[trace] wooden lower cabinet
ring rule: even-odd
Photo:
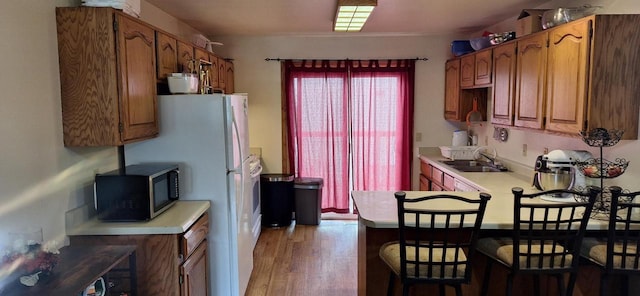
[[[136,260],[137,290],[139,296],[165,295],[170,296],[209,296],[208,253],[208,247],[207,236],[209,227],[208,223],[209,219],[206,212],[184,233],[170,234],[107,235],[92,235],[70,236],[70,245],[74,246],[85,245],[137,245]]]
[[[181,285],[181,296],[205,296],[209,295],[209,279],[207,275],[208,253],[207,242],[206,240],[201,243],[189,258],[182,264],[180,273],[182,282]]]

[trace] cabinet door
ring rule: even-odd
[[[181,41],[177,41],[177,50],[178,54],[177,59],[178,67],[178,71],[184,73],[194,73],[191,71],[195,71],[198,69],[190,69],[189,66],[190,61],[194,59],[194,47],[191,45]]]
[[[420,183],[419,186],[419,190],[422,191],[429,191],[430,189],[430,182],[427,178],[427,177],[421,174],[420,173],[419,179]]]
[[[444,115],[445,119],[455,120],[459,120],[460,116],[459,111],[460,81],[460,59],[454,59],[446,62],[445,67],[445,110]]]
[[[225,93],[231,94],[235,92],[234,85],[234,66],[232,62],[227,60],[226,62],[225,60],[225,73],[226,71],[225,80]]]
[[[544,123],[545,75],[547,55],[547,33],[543,34],[537,34],[523,38],[517,42],[516,93],[514,124],[516,126],[538,129],[542,129]]]
[[[218,64],[219,62],[218,57],[210,53],[209,58],[209,59],[211,63],[211,71],[209,76],[210,82],[210,86],[217,89],[220,88],[219,83],[219,68]]]
[[[156,86],[155,32],[151,27],[117,13],[118,40],[117,44],[120,73],[121,97],[121,103],[122,137],[124,142],[149,136],[158,134]]]
[[[549,31],[549,43],[547,69],[546,106],[546,114],[547,118],[545,129],[552,131],[577,134],[583,128],[586,112],[586,100],[587,74],[591,42],[589,33],[591,26],[591,18],[580,21],[572,22]]]
[[[157,67],[157,78],[159,82],[166,83],[167,76],[178,71],[177,53],[177,43],[176,39],[168,35],[161,32],[156,32],[156,45]]]
[[[182,279],[181,288],[181,296],[209,296],[209,279],[207,273],[208,256],[207,251],[207,240],[204,240],[196,249],[193,253],[181,266],[181,275]]]
[[[474,86],[488,86],[491,84],[492,70],[492,50],[488,49],[475,53],[475,62]]]
[[[493,53],[493,64],[494,68],[493,73],[494,77],[493,100],[493,112],[491,122],[496,124],[511,125],[513,124],[512,120],[515,96],[516,70],[516,43],[508,43],[494,48]]]
[[[224,59],[220,57],[218,57],[218,72],[217,70],[218,76],[218,88],[225,92],[226,82],[226,63]]]
[[[461,63],[460,68],[460,85],[462,88],[467,87],[473,87],[475,79],[475,55],[471,54],[463,57],[460,60]]]

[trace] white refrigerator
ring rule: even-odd
[[[211,94],[209,95],[178,95],[158,96],[159,120],[159,137],[152,139],[127,145],[123,148],[126,165],[147,162],[171,162],[180,163],[180,200],[211,200],[208,244],[210,295],[243,296],[245,292],[253,267],[252,201],[250,184],[247,115],[247,95],[233,95]]]

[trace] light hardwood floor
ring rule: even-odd
[[[322,296],[326,295],[337,296],[357,296],[357,220],[322,220],[319,226],[305,225],[295,225],[295,221],[290,227],[274,228],[263,228],[254,252],[254,267],[245,296],[264,296],[307,295]]]

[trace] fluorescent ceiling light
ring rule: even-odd
[[[338,0],[338,7],[334,24],[334,31],[339,32],[360,32],[369,16],[377,4],[377,0]]]

